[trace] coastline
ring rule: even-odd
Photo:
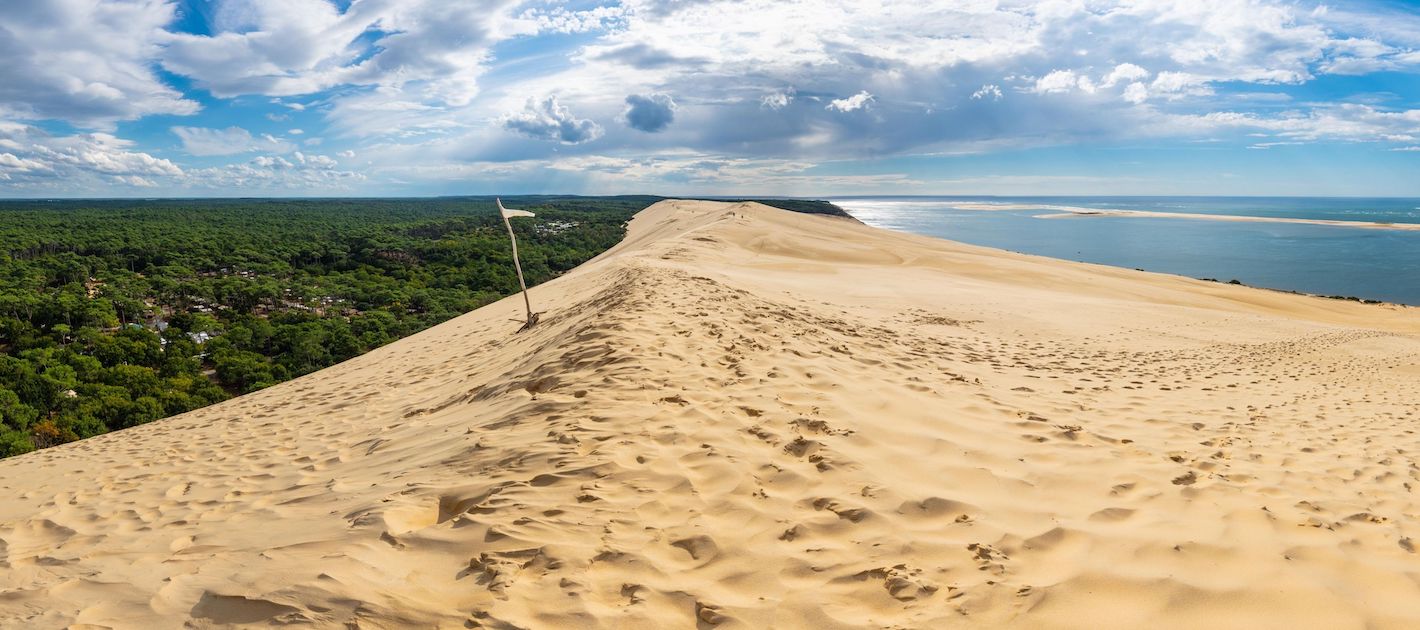
[[[1100,210],[1073,206],[1021,203],[1007,203],[943,202],[949,207],[955,209],[990,212],[996,211],[1043,210],[1057,211],[1057,214],[1037,215],[1033,218],[1053,219],[1095,216],[1136,216],[1150,218],[1217,219],[1227,221],[1301,223],[1345,227],[1393,228],[1403,230],[1420,230],[1420,225],[1327,220],[1279,219],[1241,215],[1215,215],[1196,213],[1179,213],[1121,210]],[[973,245],[945,237],[923,234],[901,229],[869,226],[898,233],[940,239],[948,242],[974,247],[982,247],[1007,254],[1030,256],[1072,264],[1096,265],[1112,269],[1124,269],[1133,271],[1222,284],[1303,297],[1352,302],[1365,305],[1390,307],[1402,309],[1420,308],[1420,305],[1365,298],[1356,296],[1318,293],[1278,288],[1247,283],[1234,279],[1226,280],[1210,277],[1196,277],[1185,274],[1108,264],[1087,262],[984,245]]]
[[[1298,218],[1196,213],[1181,213],[1139,210],[1101,209],[1045,204],[1005,203],[961,203],[943,202],[949,207],[961,210],[986,211],[1004,211],[1037,210],[1051,212],[1047,214],[1035,215],[1035,218],[1048,219],[1072,218],[1098,216],[1115,217],[1205,220],[1235,222],[1278,223],[1316,225],[1352,228],[1420,231],[1420,223],[1400,223]]]
[[[1420,235],[1420,224],[1156,211],[1108,210],[1056,203],[1016,202],[962,202],[943,199],[898,206],[896,200],[866,199],[861,207],[846,203],[853,213],[874,226],[1050,258],[1201,279],[1243,278],[1245,286],[1305,296],[1407,307],[1420,305],[1420,285],[1414,284],[1415,272],[1420,271],[1414,238]],[[1153,219],[1181,218],[1182,223],[1119,222],[1079,223],[1063,226],[1038,223],[1031,219],[1085,219],[1096,216]],[[1227,226],[1270,223],[1314,225],[1313,229],[1242,229]],[[1384,218],[1408,219],[1413,214],[1386,212]],[[1351,231],[1331,232],[1326,228],[1355,228]],[[1209,208],[1227,211],[1216,203]],[[1117,242],[1126,246],[1112,250]]]
[[[1195,213],[1176,213],[1152,211],[1121,210],[1064,209],[1064,211],[1052,214],[1038,215],[1034,218],[1049,219],[1074,218],[1098,216],[1140,218],[1163,218],[1236,222],[1300,224],[1363,229],[1378,229],[1408,231],[1420,231],[1420,224],[1333,220],[1319,219],[1305,219],[1285,217],[1263,217],[1243,215],[1218,215]]]

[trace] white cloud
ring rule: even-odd
[[[1203,115],[1185,115],[1172,117],[1172,122],[1190,129],[1212,131],[1230,129],[1252,130],[1263,137],[1279,138],[1285,141],[1326,141],[1407,143],[1420,142],[1420,109],[1391,111],[1360,104],[1341,104],[1304,111],[1288,111],[1269,117],[1243,112],[1215,112]]]
[[[29,173],[49,170],[49,166],[41,161],[33,159],[21,158],[11,153],[0,153],[0,172],[4,172],[5,170]]]
[[[420,100],[457,106],[467,104],[478,93],[477,78],[483,73],[490,46],[513,32],[495,32],[495,21],[503,19],[515,0],[483,0],[473,3],[438,0],[408,0],[400,2],[356,2],[343,11],[327,0],[249,0],[219,4],[213,35],[171,34],[161,60],[167,70],[194,78],[199,85],[222,97],[250,94],[285,96],[309,94],[339,85],[405,87],[418,86],[414,93]],[[303,109],[299,103],[282,103],[296,110]]]
[[[339,169],[337,160],[323,155],[308,155],[298,151],[287,156],[266,155],[256,157],[244,163],[193,170],[183,184],[190,189],[283,192],[293,192],[305,195],[318,191],[348,191],[350,187],[364,180],[364,174]]]
[[[1123,99],[1134,104],[1139,104],[1145,102],[1148,97],[1148,89],[1142,82],[1134,82],[1127,85],[1122,94]]]
[[[170,130],[181,139],[185,152],[195,156],[212,156],[231,155],[248,152],[261,151],[283,153],[293,151],[296,147],[288,141],[266,134],[256,137],[246,130],[235,126],[224,129],[218,129],[177,126]]]
[[[766,186],[779,190],[811,194],[850,190],[857,191],[869,190],[898,191],[921,188],[923,182],[899,173],[855,175],[814,175],[812,162],[772,159],[745,159],[695,153],[683,153],[672,156],[640,157],[581,156],[550,160],[530,160],[406,166],[398,170],[399,176],[416,179],[443,181],[467,181],[474,178],[496,177],[502,180],[537,182],[575,182],[578,187],[591,193],[612,193],[632,187],[653,192],[673,193],[662,189],[666,181],[675,181],[674,192],[678,194],[752,194]]]
[[[772,110],[780,110],[788,106],[795,98],[795,89],[791,87],[786,90],[771,93],[762,97],[760,102],[762,107]]]
[[[1072,70],[1055,70],[1036,80],[1033,91],[1042,94],[1070,92],[1076,88],[1080,79]]]
[[[132,143],[105,133],[95,133],[55,137],[29,126],[0,122],[0,145],[7,148],[0,152],[0,187],[32,194],[61,192],[103,195],[126,189],[155,189],[200,193],[261,191],[302,194],[348,191],[352,185],[364,181],[366,175],[340,169],[336,160],[328,156],[295,152],[284,155],[261,155],[243,163],[185,170],[168,160],[132,149]]]
[[[113,176],[113,180],[118,183],[137,188],[153,188],[159,185],[151,179],[135,175],[125,176],[118,176]]]
[[[556,141],[565,144],[579,144],[595,140],[603,135],[603,128],[592,120],[576,118],[567,107],[560,104],[556,96],[549,96],[540,100],[529,98],[522,111],[507,115],[501,120],[504,128],[535,139]]]
[[[589,32],[613,28],[625,22],[626,8],[619,6],[599,6],[585,10],[568,10],[562,7],[528,9],[518,17],[519,19],[534,23],[536,32],[552,32],[565,34]]]
[[[0,50],[7,62],[0,84],[0,116],[13,120],[56,119],[101,129],[152,113],[189,113],[197,108],[153,71],[158,65],[222,99],[240,97],[285,130],[286,139],[254,134],[215,116],[178,133],[190,155],[263,157],[228,166],[224,181],[274,181],[272,173],[332,170],[291,155],[321,143],[356,149],[369,177],[464,172],[458,164],[515,164],[572,179],[577,173],[545,164],[577,164],[611,178],[602,159],[631,161],[615,178],[633,173],[684,179],[708,172],[732,173],[734,160],[807,162],[880,156],[979,152],[1018,147],[1166,137],[1246,140],[1250,143],[1337,141],[1416,146],[1416,123],[1403,116],[1411,95],[1376,96],[1365,109],[1347,109],[1290,87],[1319,75],[1412,69],[1420,63],[1420,25],[1352,6],[1307,12],[1290,0],[1093,0],[830,3],[822,0],[624,0],[604,6],[518,0],[200,0],[213,8],[210,36],[167,32],[173,0],[50,0],[0,4]],[[0,134],[0,165],[13,178],[55,167],[26,141]],[[106,181],[171,187],[196,171],[181,175],[114,173]],[[113,138],[101,154],[165,155],[169,147],[136,148]],[[788,186],[811,181],[804,170],[779,180]],[[670,95],[685,107],[656,106],[655,95]],[[326,174],[323,181],[344,187],[358,180]],[[70,175],[102,171],[70,165]],[[651,99],[638,109],[626,95]],[[57,137],[40,143],[58,152]]]
[[[1002,91],[998,85],[992,84],[985,84],[971,95],[971,99],[978,100],[988,99],[995,101],[1000,101],[1003,97]]]
[[[1034,86],[1030,91],[1040,94],[1065,93],[1076,91],[1092,94],[1098,89],[1094,82],[1089,77],[1070,70],[1055,70],[1036,80]]]
[[[1213,94],[1213,89],[1208,85],[1209,81],[1205,77],[1185,72],[1164,71],[1159,73],[1149,87],[1150,93],[1173,99],[1181,98],[1185,96],[1203,96]]]
[[[436,135],[466,124],[452,115],[447,108],[421,102],[418,92],[394,87],[380,87],[365,93],[344,96],[334,101],[326,118],[332,130],[344,135],[363,136],[393,135],[402,137]]]
[[[597,102],[613,103],[612,88],[670,92],[708,104],[696,111],[698,150],[794,155],[807,150],[842,158],[855,155],[947,150],[984,140],[970,137],[973,129],[990,129],[998,146],[1085,141],[1090,138],[1157,135],[1154,130],[1138,127],[1147,116],[1119,113],[1152,101],[1155,108],[1206,107],[1203,98],[1245,83],[1275,84],[1305,80],[1342,47],[1361,57],[1381,50],[1330,32],[1322,19],[1299,13],[1283,0],[1192,0],[926,3],[897,0],[869,3],[782,2],[771,0],[625,0],[623,19],[575,57],[579,65],[530,82],[541,92],[573,93],[595,119]],[[958,92],[964,83],[1048,94],[1112,95],[1112,99],[1016,99],[993,112],[973,107],[969,115],[992,118],[944,125],[940,121],[964,115],[950,104],[976,91]],[[868,129],[858,117],[836,116],[859,91],[873,95],[872,107],[892,123]],[[794,101],[820,99],[827,108],[793,108],[793,119],[779,113]],[[602,53],[636,50],[635,63]],[[755,25],[786,24],[794,29],[758,29]],[[785,84],[801,87],[797,95],[782,91]],[[918,116],[932,111],[933,122]]]
[[[1148,70],[1134,64],[1128,63],[1123,63],[1116,66],[1104,79],[1099,86],[1105,88],[1110,88],[1121,83],[1141,81],[1149,78],[1150,74]]]
[[[110,128],[115,121],[135,119],[148,114],[193,114],[200,106],[167,85],[155,74],[151,62],[167,35],[162,28],[173,18],[173,5],[163,0],[132,0],[124,2],[94,2],[87,0],[46,0],[35,2],[17,0],[0,2],[0,58],[4,58],[0,79],[0,117],[26,120],[61,119],[85,127]]]
[[[37,190],[66,190],[101,189],[110,182],[131,185],[138,181],[151,182],[151,178],[171,178],[183,176],[184,171],[169,160],[155,157],[145,152],[131,150],[134,144],[106,133],[93,133],[68,136],[52,136],[34,127],[0,121],[0,143],[6,150],[0,153],[0,179],[8,187]]]
[[[1037,45],[1029,37],[1029,8],[996,10],[995,3],[965,2],[947,4],[894,0],[877,3],[788,2],[769,0],[715,0],[688,2],[661,0],[628,0],[620,4],[628,9],[625,25],[605,38],[613,43],[639,43],[683,57],[699,59],[716,68],[758,69],[762,74],[790,74],[795,67],[832,65],[844,60],[843,54],[866,54],[885,64],[936,67],[986,61],[1026,51]],[[795,25],[790,29],[773,27],[784,24]]]
[[[874,100],[874,96],[867,91],[863,90],[851,96],[840,99],[834,99],[824,108],[843,112],[849,112],[865,108]]]

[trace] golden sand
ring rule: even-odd
[[[1320,299],[1014,254],[745,204],[667,201],[638,214],[623,245],[532,292],[543,323],[520,335],[521,298],[515,296],[316,374],[181,416],[0,462],[0,627],[156,628],[249,626],[515,628],[1386,628],[1420,628],[1419,540],[1420,310]]]

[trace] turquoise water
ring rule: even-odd
[[[1037,219],[1061,206],[1099,210],[1129,210],[1392,223],[1420,223],[1420,199],[1169,197],[840,197],[831,200],[868,225],[1043,256],[1226,281],[1236,279],[1248,285],[1323,295],[1338,295],[1420,306],[1420,231],[1373,229],[1296,224],[1239,222],[1141,217],[1084,216],[1061,219]],[[982,211],[960,208],[964,204],[1030,205],[1030,209]]]

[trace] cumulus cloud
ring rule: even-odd
[[[1149,86],[1150,94],[1160,94],[1173,99],[1181,98],[1185,96],[1204,96],[1214,94],[1207,78],[1198,75],[1186,72],[1163,71],[1158,74]]]
[[[1078,90],[1084,92],[1093,93],[1097,88],[1089,77],[1078,74],[1071,70],[1055,70],[1036,80],[1033,91],[1040,94],[1063,93]]]
[[[1123,99],[1134,104],[1140,104],[1148,99],[1148,89],[1142,82],[1134,82],[1126,86],[1122,94]]]
[[[173,5],[163,0],[133,0],[125,2],[94,2],[87,0],[45,0],[41,2],[0,2],[0,56],[5,62],[0,85],[0,116],[26,120],[61,119],[84,127],[109,128],[118,120],[131,120],[149,114],[193,114],[200,105],[162,82],[151,65],[167,34],[162,28],[173,19]]]
[[[67,136],[52,136],[37,128],[21,124],[0,122],[0,182],[9,187],[34,190],[90,190],[106,185],[150,185],[154,178],[173,178],[183,176],[185,171],[169,160],[155,157],[145,152],[132,150],[133,143],[102,132]]]
[[[762,97],[760,101],[761,107],[776,111],[786,107],[795,99],[795,91],[792,87],[785,90],[771,93]]]
[[[514,0],[483,0],[474,4],[441,0],[410,0],[399,2],[355,2],[344,11],[328,0],[250,0],[218,4],[213,35],[171,34],[161,57],[165,69],[193,78],[198,85],[221,97],[251,94],[286,96],[309,94],[340,85],[401,87],[417,83],[419,98],[454,105],[467,104],[477,93],[477,81],[491,45],[513,33],[494,33],[493,21],[515,4]]]
[[[1003,93],[999,86],[994,84],[985,84],[971,95],[972,100],[989,100],[998,101],[1003,98]]]
[[[502,124],[504,128],[532,138],[559,142],[563,144],[574,145],[592,141],[602,136],[604,132],[601,126],[589,119],[577,119],[567,107],[560,104],[556,96],[549,96],[541,100],[529,99],[522,111],[504,117]]]
[[[520,19],[533,22],[538,32],[552,32],[565,34],[582,33],[613,28],[623,24],[627,13],[624,6],[599,6],[582,10],[569,10],[563,7],[543,8],[530,8],[520,15]]]
[[[170,130],[181,139],[185,152],[195,156],[219,156],[258,151],[285,153],[296,149],[294,144],[268,134],[254,136],[245,129],[236,126],[220,129],[176,126]],[[292,132],[300,133],[299,129]]]
[[[314,191],[345,191],[366,178],[363,174],[340,169],[336,160],[324,155],[309,155],[298,151],[286,156],[265,155],[256,157],[244,163],[193,170],[184,183],[190,189],[284,192],[310,193]]]
[[[631,95],[626,97],[625,101],[627,106],[623,114],[623,120],[627,126],[640,131],[652,133],[664,130],[674,119],[677,106],[673,99],[667,94],[654,93],[645,95]]]
[[[1117,65],[1103,80],[1100,84],[1100,88],[1110,88],[1118,84],[1123,83],[1140,81],[1149,78],[1150,74],[1149,71],[1137,65],[1130,63],[1123,63]]]
[[[865,108],[870,102],[874,100],[874,96],[865,90],[845,98],[831,100],[825,109],[835,110],[841,112],[849,112]]]

